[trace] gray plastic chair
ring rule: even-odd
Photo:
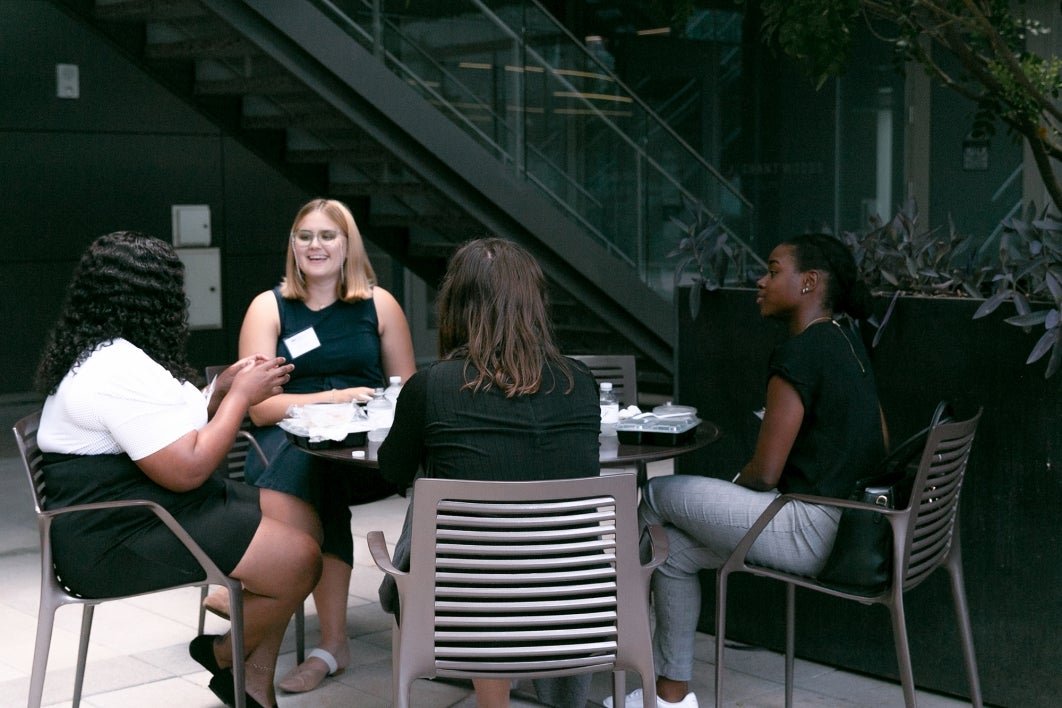
[[[636,359],[634,355],[567,355],[572,359],[582,362],[589,368],[597,383],[606,382],[611,382],[613,386],[613,392],[622,407],[633,405],[638,405],[636,366]],[[643,487],[647,481],[647,464],[643,461],[638,461],[635,465],[639,483]]]
[[[18,421],[13,428],[32,494],[38,523],[41,552],[41,587],[36,636],[28,702],[28,708],[38,708],[41,704],[56,610],[63,605],[80,604],[83,609],[72,706],[78,708],[81,697],[94,609],[97,604],[179,588],[203,585],[210,583],[224,586],[229,590],[232,613],[233,675],[237,708],[245,707],[245,676],[244,665],[242,588],[240,581],[222,572],[166,509],[156,503],[144,500],[131,500],[85,504],[46,510],[47,491],[42,471],[42,455],[37,445],[36,436],[40,420],[40,411]],[[53,562],[50,532],[53,519],[59,515],[84,511],[144,506],[157,515],[202,567],[205,576],[201,581],[180,584],[147,593],[97,598],[83,598],[65,587],[56,572]]]
[[[621,406],[638,405],[638,398],[636,368],[636,360],[634,355],[567,355],[572,359],[582,362],[588,367],[598,383],[605,382],[611,382],[613,386],[613,391]]]
[[[727,587],[729,574],[742,572],[785,582],[787,595],[786,619],[785,706],[792,706],[795,633],[795,586],[867,604],[880,604],[889,608],[905,705],[909,708],[917,706],[903,602],[904,592],[917,586],[936,569],[942,567],[948,570],[973,706],[980,708],[982,701],[963,576],[958,516],[960,492],[972,444],[981,415],[979,410],[975,416],[965,421],[936,423],[930,430],[920,459],[908,507],[894,510],[867,503],[799,494],[782,495],[773,501],[746,534],[717,574],[716,643],[716,706],[722,705]],[[784,505],[794,500],[845,508],[862,509],[885,516],[893,533],[891,573],[885,589],[875,592],[846,591],[835,586],[828,586],[812,578],[749,564],[746,556],[758,536]]]
[[[244,468],[247,456],[252,453],[257,456],[264,467],[268,467],[270,461],[250,431],[254,426],[249,416],[245,416],[232,446],[215,472],[216,475],[239,481],[244,481]],[[296,658],[298,663],[305,661],[305,613],[304,606],[300,604],[294,615],[295,623]],[[204,634],[206,609],[203,603],[209,592],[209,585],[204,585],[201,592],[197,628],[198,634]],[[205,366],[206,381],[210,382],[228,366],[226,365]]]
[[[480,678],[539,678],[612,670],[614,698],[622,706],[626,669],[641,675],[647,707],[656,705],[655,680],[649,620],[649,576],[667,555],[667,539],[661,527],[648,528],[653,554],[645,565],[640,561],[636,479],[629,474],[554,481],[501,482],[420,478],[415,483],[413,496],[411,566],[407,573],[393,566],[382,531],[369,532],[368,543],[376,564],[397,582],[401,618],[393,630],[393,698],[396,708],[408,708],[412,681],[422,677]]]

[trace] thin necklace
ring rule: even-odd
[[[866,373],[865,367],[854,350],[854,346],[849,338],[844,332],[840,324],[830,316],[820,316],[809,321],[804,327],[802,333],[807,330],[810,326],[819,322],[831,322],[838,330],[842,337],[848,345],[853,358],[856,362],[860,369],[861,373]]]
[[[830,321],[836,323],[831,316],[821,316],[811,320],[806,324],[804,326],[801,332],[805,331],[814,324],[821,322],[825,322]]]

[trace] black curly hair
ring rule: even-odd
[[[37,370],[36,383],[39,390],[47,394],[54,393],[67,372],[81,365],[100,344],[118,338],[124,338],[141,349],[180,381],[192,380],[196,372],[187,364],[186,345],[189,334],[183,264],[170,244],[137,231],[119,231],[99,237],[87,248],[73,274],[59,318],[49,336]]]

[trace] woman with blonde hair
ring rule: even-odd
[[[296,216],[289,235],[284,280],[280,285],[255,297],[247,310],[240,334],[239,351],[249,355],[282,356],[295,365],[284,391],[251,407],[249,413],[258,428],[254,433],[271,462],[265,470],[249,458],[245,478],[257,487],[287,491],[293,501],[289,510],[292,520],[322,537],[323,571],[313,594],[321,629],[320,645],[278,683],[281,689],[292,693],[314,690],[326,676],[341,673],[349,661],[346,607],[353,560],[350,505],[372,501],[393,494],[394,486],[373,475],[351,475],[348,468],[333,469],[330,464],[293,447],[276,424],[292,405],[365,401],[393,375],[406,381],[416,370],[408,323],[397,300],[378,284],[352,213],[339,200],[315,199],[304,205]]]

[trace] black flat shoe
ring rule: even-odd
[[[234,708],[235,704],[235,699],[231,673],[230,671],[227,680],[221,675],[217,674],[213,676],[209,683],[209,687],[213,693],[229,707]],[[249,694],[245,694],[245,704],[246,708],[264,708]],[[279,708],[275,702],[272,708]]]
[[[217,639],[221,635],[199,635],[192,640],[189,645],[189,653],[192,658],[206,669],[213,675],[215,675],[228,670],[222,668],[217,662],[214,650],[214,645]]]
[[[235,695],[232,672],[230,668],[222,668],[217,662],[213,649],[215,640],[219,635],[199,635],[189,643],[189,653],[192,658],[199,663],[213,675],[209,683],[210,690],[226,705],[231,707],[235,705]],[[247,708],[252,708],[249,702]]]

